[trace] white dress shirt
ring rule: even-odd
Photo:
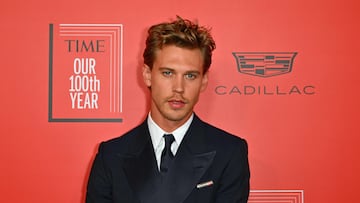
[[[147,119],[147,121],[151,138],[154,149],[155,155],[157,162],[158,169],[160,170],[160,166],[161,156],[163,150],[165,146],[165,141],[163,137],[164,134],[173,134],[175,140],[172,144],[171,146],[171,150],[174,156],[175,156],[176,153],[180,145],[182,140],[190,125],[193,119],[193,113],[191,116],[184,124],[172,132],[167,132],[160,128],[153,120],[150,114],[150,112]]]

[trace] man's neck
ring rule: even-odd
[[[193,113],[190,114],[183,119],[178,121],[170,120],[163,117],[159,118],[158,118],[155,116],[150,112],[151,117],[153,120],[160,128],[166,132],[172,132],[174,131],[186,123],[193,114]]]

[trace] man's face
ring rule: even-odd
[[[164,47],[156,52],[155,60],[152,69],[145,65],[143,71],[144,83],[151,88],[151,116],[158,125],[165,130],[171,131],[183,124],[191,116],[194,106],[198,100],[200,92],[206,89],[208,80],[207,73],[203,74],[203,58],[199,49],[190,49],[182,48],[172,45]]]

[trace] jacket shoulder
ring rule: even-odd
[[[145,122],[141,124],[130,130],[122,135],[100,143],[99,150],[100,151],[107,153],[122,153],[120,154],[127,153],[132,153],[132,152],[137,149],[135,148],[145,142],[149,139],[147,126]]]
[[[239,136],[228,132],[213,125],[202,121],[203,128],[206,135],[209,139],[216,141],[216,142],[221,144],[240,145],[246,144],[246,140],[243,138]]]

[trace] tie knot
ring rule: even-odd
[[[165,140],[165,147],[166,149],[170,149],[171,144],[172,144],[175,139],[173,135],[171,134],[164,134],[164,136],[163,136]]]

